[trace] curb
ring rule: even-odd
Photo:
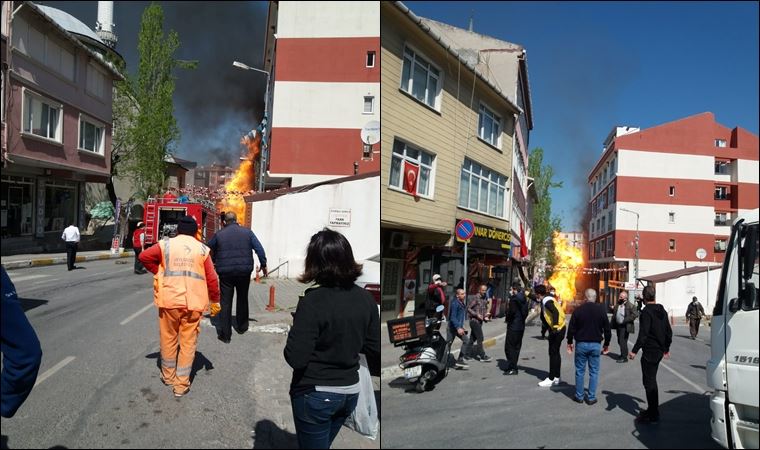
[[[61,257],[32,259],[19,261],[5,262],[2,264],[7,270],[34,267],[38,267],[52,265],[67,264],[67,256]],[[79,256],[76,258],[76,262],[80,262],[111,259],[130,258],[134,256],[134,253],[128,252],[123,252],[119,254],[101,254],[95,255]]]

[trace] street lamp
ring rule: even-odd
[[[636,234],[634,242],[635,250],[635,266],[634,285],[636,286],[639,276],[639,213],[623,208],[619,210],[631,213],[636,215]]]
[[[268,119],[269,92],[270,78],[270,73],[267,71],[251,67],[238,61],[234,61],[232,66],[246,70],[251,70],[267,74],[265,97],[264,121]],[[264,192],[264,179],[266,163],[266,149],[262,147],[261,151],[260,166],[259,183],[258,192]],[[266,123],[265,121],[264,129],[266,130]]]

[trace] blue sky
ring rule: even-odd
[[[544,160],[554,167],[557,180],[564,182],[564,188],[552,191],[553,212],[561,217],[565,231],[578,228],[587,189],[585,185],[588,173],[601,154],[602,142],[614,125],[625,125],[646,128],[706,111],[713,112],[718,122],[730,128],[740,126],[758,135],[758,2],[404,2],[417,15],[467,29],[469,17],[473,15],[475,32],[522,45],[527,49],[529,78],[533,104],[534,126],[530,139],[530,148],[543,147],[545,155]]]

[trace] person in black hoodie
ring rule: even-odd
[[[647,410],[641,411],[635,421],[642,423],[658,423],[659,419],[658,403],[659,403],[656,377],[659,364],[664,356],[665,360],[670,358],[670,346],[672,342],[672,330],[669,323],[667,313],[661,304],[655,304],[655,286],[648,286],[643,289],[643,297],[645,304],[641,311],[638,339],[628,356],[632,361],[640,349],[643,349],[641,364],[643,380],[648,406]]]
[[[525,323],[528,313],[528,304],[523,292],[522,288],[519,282],[515,282],[512,286],[509,302],[506,315],[507,331],[505,345],[505,353],[508,363],[504,375],[515,375],[518,373],[517,366],[525,328]]]
[[[307,289],[304,298],[299,301],[284,352],[285,361],[294,369],[290,389],[292,409],[300,448],[329,448],[346,420],[356,407],[360,391],[359,370],[359,353],[365,354],[370,375],[380,376],[380,325],[376,303],[369,293],[354,283],[363,267],[355,262],[350,244],[342,234],[325,228],[313,236],[308,247],[304,273],[299,280],[304,283],[316,282],[317,286]]]

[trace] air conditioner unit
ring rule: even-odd
[[[396,250],[404,250],[408,248],[409,244],[410,238],[408,233],[396,232],[392,232],[390,238],[390,243],[389,248]]]

